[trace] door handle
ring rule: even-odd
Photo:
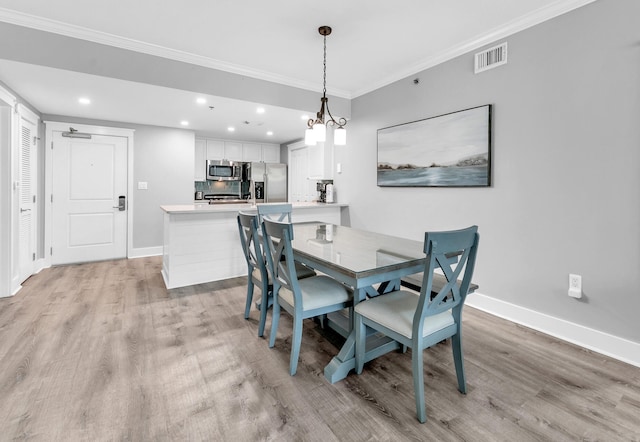
[[[113,206],[113,208],[116,208],[120,210],[118,211],[125,211],[126,207],[126,197],[122,195],[118,197],[118,206]]]
[[[32,210],[30,209],[26,209],[20,208],[20,212],[22,213],[24,212],[28,212]]]

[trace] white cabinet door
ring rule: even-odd
[[[313,179],[323,179],[324,169],[324,143],[318,143],[313,146],[308,146],[308,178]]]
[[[206,160],[220,160],[225,159],[225,142],[220,140],[216,140],[206,139]]]
[[[317,180],[320,179],[333,179],[333,146],[329,141],[324,143],[318,143],[314,146],[308,146],[309,150],[309,178]]]
[[[309,147],[305,146],[303,147],[294,149],[290,151],[290,171],[289,175],[290,179],[289,185],[290,191],[290,202],[307,202],[317,200],[316,180],[309,178],[310,152]]]
[[[243,153],[242,156],[242,160],[246,162],[258,162],[263,161],[262,154],[262,147],[260,144],[250,143],[243,143],[242,146]]]
[[[194,181],[205,181],[205,179],[207,152],[206,140],[202,139],[196,139],[195,142],[194,169]]]
[[[237,142],[225,141],[224,144],[224,155],[225,153],[224,159],[238,161],[242,161],[243,157],[243,152],[242,143]]]
[[[269,163],[280,163],[280,146],[276,144],[262,144],[262,157],[264,162]]]

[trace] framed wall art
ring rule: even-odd
[[[377,133],[377,185],[383,187],[485,187],[491,185],[491,104],[476,107],[430,118],[380,129]]]

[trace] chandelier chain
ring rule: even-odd
[[[324,43],[323,72],[323,96],[327,95],[326,94],[326,35],[324,35]]]

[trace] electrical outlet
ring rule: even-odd
[[[582,290],[581,286],[582,284],[581,277],[580,275],[570,274],[569,277],[569,289],[577,290],[580,291]]]
[[[568,296],[576,298],[582,298],[582,279],[581,275],[569,274],[569,285]]]

